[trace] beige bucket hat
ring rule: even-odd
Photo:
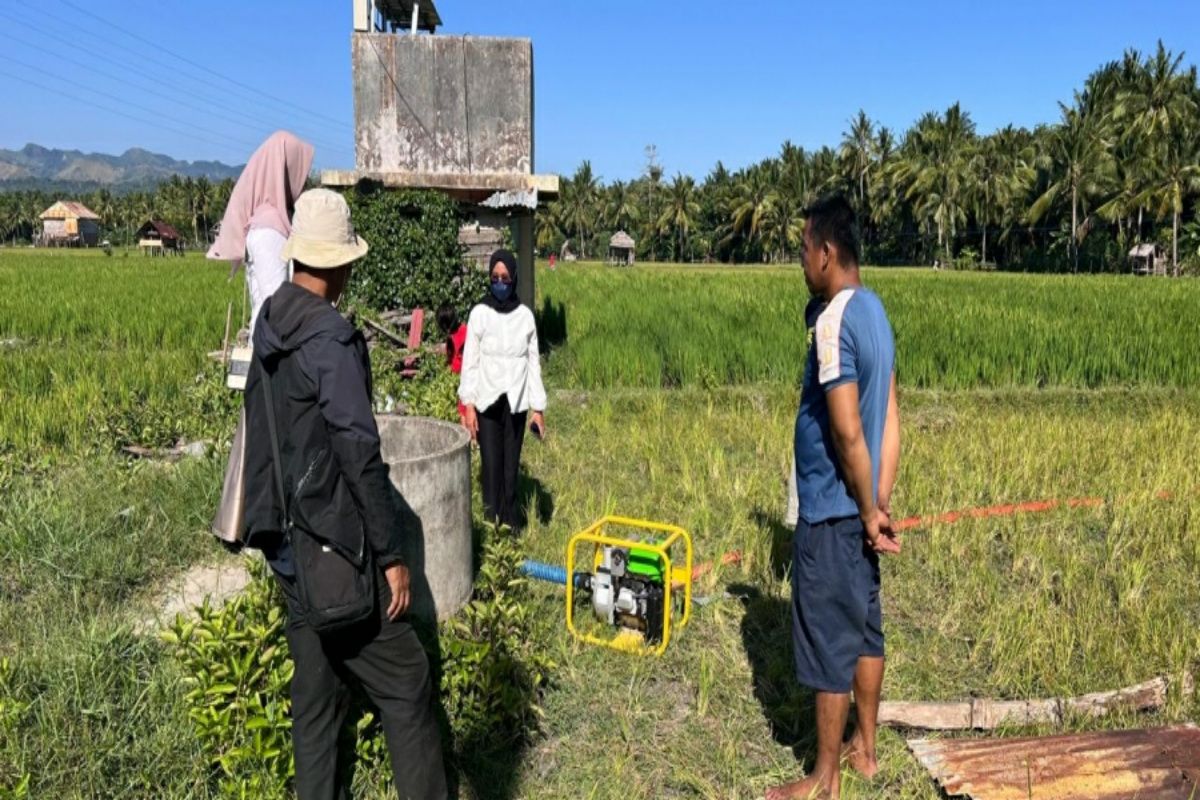
[[[368,251],[368,243],[355,234],[348,205],[342,195],[329,189],[318,188],[305,191],[296,201],[291,233],[281,254],[283,261],[296,260],[311,268],[338,268],[363,257]]]

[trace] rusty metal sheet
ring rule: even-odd
[[[1139,800],[1200,800],[1200,727],[1191,724],[1166,728],[1036,737],[970,739],[917,739],[907,742],[911,750],[949,797],[968,797],[977,800]]]

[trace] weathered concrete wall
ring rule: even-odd
[[[381,172],[472,173],[533,173],[533,82],[532,43],[527,39],[445,36],[400,36],[372,33],[352,34],[357,168],[362,171]]]
[[[376,418],[380,434],[382,459],[389,465],[391,481],[397,491],[404,537],[404,559],[410,570],[412,591],[412,613],[422,618],[446,620],[470,600],[473,584],[473,568],[469,436],[461,426],[428,418],[378,414]]]

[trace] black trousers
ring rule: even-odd
[[[349,708],[351,682],[360,685],[378,709],[389,752],[395,786],[402,800],[443,799],[448,795],[439,733],[434,712],[428,658],[412,626],[403,618],[390,622],[383,613],[390,601],[390,590],[381,573],[377,616],[360,625],[320,636],[305,623],[299,608],[294,580],[276,576],[288,602],[287,638],[295,668],[291,689],[297,796],[300,800],[340,800],[347,797],[346,776],[338,774],[338,737]]]
[[[527,413],[512,414],[506,397],[502,397],[478,415],[478,440],[482,464],[482,485],[485,514],[488,519],[516,528],[522,527],[521,511],[517,499],[519,467]]]

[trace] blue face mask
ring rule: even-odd
[[[491,281],[491,293],[501,302],[506,301],[510,296],[512,292],[512,284],[499,281]]]

